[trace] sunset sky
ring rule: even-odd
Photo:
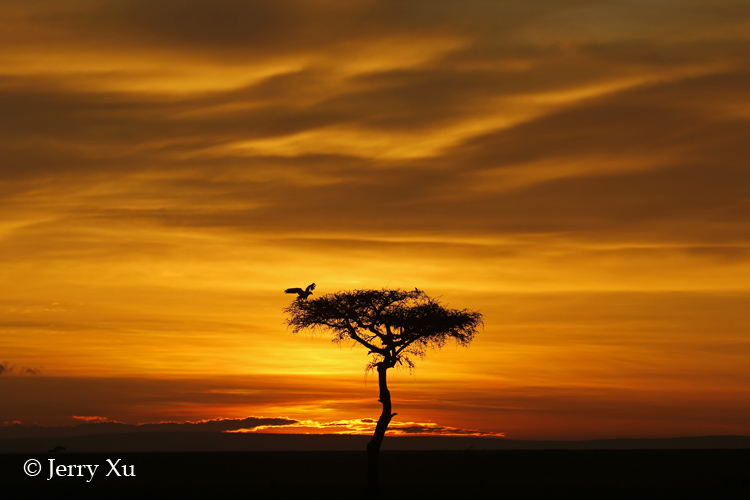
[[[328,335],[292,334],[282,310],[293,299],[282,290],[317,283],[314,298],[341,290],[419,287],[451,308],[480,310],[486,323],[469,348],[448,345],[417,362],[416,372],[390,371],[396,427],[410,425],[523,439],[570,439],[750,434],[750,4],[745,0],[352,1],[348,0],[3,0],[0,14],[0,423],[73,425],[87,419],[130,423],[283,417],[299,421],[294,432],[349,431],[380,414],[376,379],[363,371],[369,357],[362,347],[332,344]]]

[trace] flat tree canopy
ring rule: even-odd
[[[296,300],[286,309],[287,323],[295,333],[305,330],[330,330],[333,334],[333,341],[339,343],[352,340],[366,347],[376,357],[367,367],[374,368],[383,365],[386,369],[401,363],[413,369],[413,356],[424,357],[428,348],[442,348],[448,339],[454,339],[459,345],[468,346],[482,322],[482,315],[476,311],[448,309],[419,289],[408,291],[396,289],[344,291],[325,295],[313,300]]]
[[[344,291],[310,300],[300,297],[284,310],[287,315],[287,323],[295,333],[305,330],[331,330],[334,342],[354,341],[367,348],[374,358],[368,365],[368,369],[377,369],[379,385],[379,400],[382,405],[382,413],[378,420],[372,440],[368,444],[368,498],[373,499],[377,497],[378,454],[387,428],[395,413],[391,413],[392,405],[386,378],[387,370],[398,364],[403,364],[410,368],[414,367],[412,356],[423,358],[428,348],[441,348],[450,339],[454,339],[459,345],[468,346],[482,322],[482,315],[477,311],[448,309],[421,290],[406,291],[398,289]]]

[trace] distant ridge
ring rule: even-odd
[[[0,439],[0,453],[46,453],[57,446],[65,446],[67,453],[84,452],[201,452],[256,451],[356,451],[364,449],[369,437],[362,435],[318,435],[282,434],[200,432],[128,432],[92,435],[28,437]],[[384,450],[610,450],[750,449],[750,436],[708,436],[642,439],[618,439],[575,441],[525,441],[500,438],[468,437],[404,436],[388,436],[382,445]]]

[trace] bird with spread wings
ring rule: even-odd
[[[297,300],[306,299],[313,293],[312,290],[314,290],[317,284],[313,283],[308,285],[305,290],[298,288],[289,288],[285,290],[285,294],[294,294],[294,293],[298,294]]]

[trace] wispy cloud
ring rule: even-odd
[[[249,432],[297,434],[346,434],[369,435],[373,434],[377,421],[372,419],[350,419],[348,420],[326,421],[305,420],[299,421],[282,428],[273,426],[258,426],[251,429],[239,429],[231,432]],[[502,432],[489,432],[473,429],[465,429],[447,426],[443,426],[430,422],[426,423],[393,421],[389,426],[388,431],[389,435],[422,435],[463,436],[505,437],[506,433]]]
[[[87,423],[115,422],[105,417],[99,416],[78,416],[74,415],[70,418],[83,421]]]
[[[741,361],[748,356],[746,296],[750,274],[750,207],[748,189],[750,7],[744,1],[590,1],[484,2],[204,1],[12,1],[0,5],[0,20],[14,29],[0,30],[0,263],[0,329],[3,351],[2,375],[50,375],[63,384],[57,393],[42,381],[44,399],[28,401],[25,382],[45,377],[5,377],[16,404],[3,421],[57,421],[70,415],[106,415],[123,422],[287,414],[300,421],[319,421],[320,411],[337,410],[330,422],[361,419],[368,400],[345,380],[359,382],[365,354],[336,349],[315,339],[292,337],[283,328],[284,287],[316,281],[322,293],[350,288],[419,287],[485,313],[488,328],[468,353],[450,353],[424,368],[425,377],[464,383],[492,393],[494,418],[443,420],[457,429],[509,430],[494,394],[512,387],[581,388],[580,410],[599,411],[585,391],[605,382],[636,402],[656,381],[688,406],[690,384],[742,392],[750,386]],[[720,429],[743,406],[717,409],[709,428]],[[458,394],[447,386],[431,388],[436,402]],[[142,400],[135,388],[165,397]],[[170,377],[182,381],[182,392],[168,386]],[[429,421],[422,413],[407,420]]]
[[[25,425],[19,422],[13,422],[8,425],[0,426],[0,436],[8,438],[16,438],[66,436],[80,436],[96,434],[134,433],[153,432],[208,432],[218,433],[235,431],[239,429],[250,429],[256,427],[272,428],[276,426],[283,426],[294,425],[297,421],[290,419],[278,418],[249,417],[238,419],[225,419],[221,418],[198,421],[142,423],[138,424],[128,424],[97,416],[71,416],[75,420],[81,420],[85,422],[74,426],[57,426]]]

